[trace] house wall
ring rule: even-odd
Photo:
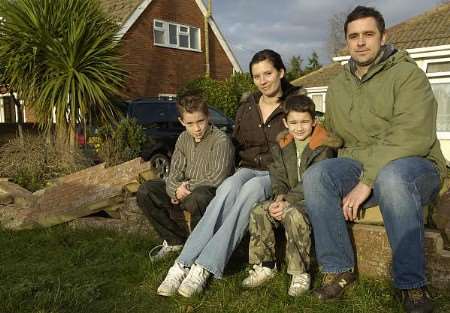
[[[122,52],[124,56],[125,66],[130,76],[123,91],[125,98],[130,99],[147,96],[157,96],[161,94],[173,94],[188,81],[203,76],[205,72],[205,65],[204,24],[203,15],[194,0],[154,0],[124,37]],[[158,19],[198,27],[201,33],[201,52],[154,46],[153,29],[153,19]],[[210,39],[210,59],[211,77],[215,79],[225,79],[233,73],[233,66],[221,47],[219,42],[210,29],[209,35]]]

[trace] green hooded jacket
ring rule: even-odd
[[[391,161],[402,158],[415,156],[427,158],[433,161],[440,174],[442,181],[446,174],[446,164],[436,134],[437,103],[425,73],[421,70],[405,51],[397,51],[391,46],[384,46],[378,60],[371,66],[366,74],[360,80],[355,74],[355,66],[351,59],[344,69],[331,83],[327,91],[325,125],[327,129],[342,138],[344,143],[343,148],[339,150],[338,156],[351,158],[362,163],[363,169],[360,181],[368,186],[372,187],[379,171]]]
[[[302,177],[307,168],[313,164],[322,160],[335,157],[337,149],[341,146],[342,142],[340,139],[328,133],[321,125],[317,124],[314,129],[312,136],[309,143],[305,148],[301,156],[301,164],[298,170],[297,155],[295,141],[292,135],[287,131],[280,133],[278,137],[278,145],[272,146],[272,151],[273,161],[269,167],[273,196],[274,200],[278,195],[284,195],[285,200],[291,204],[300,205],[304,199],[303,185],[301,180],[299,181],[298,176]]]

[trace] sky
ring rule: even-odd
[[[321,64],[327,64],[331,62],[326,47],[329,31],[329,18],[337,13],[349,11],[358,5],[362,5],[376,7],[383,15],[388,28],[409,18],[420,14],[440,4],[444,0],[363,0],[359,1],[349,0],[212,0],[212,8],[213,16],[239,62],[243,71],[248,71],[248,64],[253,54],[262,49],[269,48],[280,53],[287,67],[292,56],[300,56],[306,61],[313,51],[317,51]]]

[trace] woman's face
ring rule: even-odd
[[[262,62],[256,63],[252,65],[252,69],[253,81],[257,87],[260,92],[264,95],[268,97],[281,96],[282,91],[281,88],[281,80],[284,76],[284,69],[277,70],[269,60],[263,60]]]

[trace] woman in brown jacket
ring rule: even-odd
[[[225,180],[217,189],[216,196],[212,199],[203,216],[187,240],[181,253],[158,289],[158,294],[165,296],[172,296],[176,291],[187,298],[203,290],[208,277],[212,274],[217,278],[221,278],[225,267],[232,253],[241,240],[247,228],[251,210],[257,202],[270,198],[272,193],[268,169],[268,165],[272,162],[271,145],[276,144],[276,137],[285,128],[282,121],[284,115],[281,106],[281,102],[287,95],[300,92],[300,88],[292,86],[285,78],[286,69],[279,54],[271,50],[262,50],[254,55],[250,63],[250,73],[258,91],[242,98],[236,117],[236,122],[233,137],[240,159],[239,167],[235,174]]]

